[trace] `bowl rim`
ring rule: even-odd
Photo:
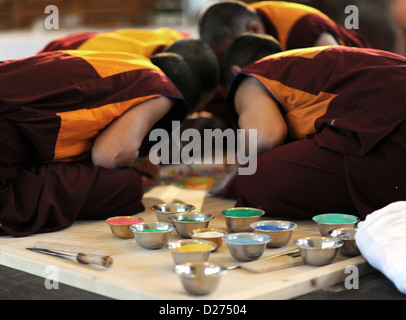
[[[241,245],[261,245],[269,243],[272,239],[271,235],[246,232],[239,232],[237,233],[230,233],[224,237],[223,236],[223,240],[228,246],[228,244]],[[230,239],[228,239],[233,237],[235,238],[239,237],[246,238],[266,238],[266,240],[265,241],[261,241],[257,243],[230,243]]]
[[[147,222],[143,221],[145,222],[137,223],[130,225],[129,229],[135,234],[135,233],[140,234],[152,234],[152,233],[143,232],[142,230],[138,230],[136,229],[137,227],[135,226],[146,225],[165,225],[169,228],[166,230],[154,231],[153,234],[161,233],[166,233],[171,232],[176,229],[175,228],[173,225],[167,222],[155,221],[157,222]]]
[[[161,203],[151,206],[151,210],[152,210],[158,213],[180,213],[177,211],[163,211],[156,208],[160,206],[162,207],[167,206],[180,206],[184,207],[189,206],[192,208],[189,210],[183,212],[189,212],[195,210],[196,208],[194,205],[190,204],[177,202],[173,202],[173,203],[168,202],[166,203]]]
[[[172,222],[187,223],[205,222],[210,221],[213,219],[214,219],[214,215],[209,213],[197,212],[182,212],[180,213],[174,213],[169,216],[169,218]],[[176,219],[178,216],[183,215],[198,215],[196,214],[204,215],[208,217],[202,220],[188,221],[181,221]]]
[[[189,233],[190,236],[196,236],[199,232],[203,232],[218,231],[218,232],[223,234],[222,236],[214,237],[198,237],[197,235],[197,238],[202,239],[221,239],[229,233],[225,230],[218,228],[210,227],[206,227],[204,228],[200,228],[194,229],[190,232]]]
[[[106,219],[105,222],[109,224],[109,225],[120,226],[131,226],[131,225],[140,223],[144,222],[144,219],[140,217],[128,216],[114,216]],[[118,224],[120,223],[114,223],[111,221],[109,220],[120,219],[118,218],[124,219],[122,218],[127,218],[130,220],[137,220],[140,222],[132,222],[128,224],[122,224],[124,223]]]
[[[290,232],[294,231],[297,227],[298,225],[295,223],[291,221],[277,220],[260,220],[262,221],[257,221],[250,224],[250,227],[255,230],[257,230],[263,232]],[[281,223],[279,222],[285,223],[289,223],[290,225],[291,226],[287,229],[281,230],[268,230],[258,229],[255,227],[263,225],[268,225],[272,223]]]
[[[359,217],[355,216],[355,215],[339,213],[326,213],[324,214],[319,214],[312,217],[312,220],[317,223],[325,225],[349,225],[358,223],[360,221]],[[324,216],[326,216],[327,215],[337,215],[347,217],[355,218],[355,221],[338,223],[324,222],[318,221],[316,218]]]
[[[331,237],[321,236],[310,236],[306,237],[300,238],[294,240],[293,243],[295,245],[300,249],[313,250],[324,250],[337,249],[343,246],[344,242],[340,239]],[[314,239],[325,240],[333,241],[335,242],[334,246],[328,247],[329,248],[313,247],[303,247],[298,244],[299,241],[308,240],[310,239]]]
[[[191,274],[182,273],[178,270],[180,269],[188,266],[197,265],[202,265],[205,267],[215,267],[219,268],[219,271],[214,274],[205,275],[207,274],[202,275],[206,277],[218,277],[222,275],[227,273],[227,269],[222,265],[217,263],[215,263],[208,261],[200,261],[198,262],[187,262],[175,265],[174,268],[174,272],[181,277],[183,277],[189,279],[193,279],[197,278],[197,274],[189,275]]]
[[[178,240],[174,240],[167,243],[166,246],[171,252],[188,253],[210,252],[214,251],[217,247],[217,245],[213,242],[204,240],[190,239],[180,239]],[[188,244],[206,244],[212,246],[211,248],[206,249],[198,251],[186,251],[174,250],[174,249],[173,245],[177,245],[175,244],[180,244],[176,246],[177,248]]]
[[[357,233],[358,229],[357,227],[342,227],[344,228],[339,228],[328,231],[329,236],[336,238],[338,238],[343,241],[355,241],[355,234]],[[350,236],[351,234],[352,238],[340,238],[339,235],[333,235],[333,234],[338,232],[339,231],[349,231],[349,230],[351,231]]]
[[[260,217],[264,215],[265,213],[265,211],[264,210],[252,207],[232,207],[220,211],[219,214],[227,218],[234,218],[247,219]],[[260,212],[260,214],[252,216],[243,217],[239,216],[229,216],[225,214],[226,211],[239,210],[244,209],[255,210]]]

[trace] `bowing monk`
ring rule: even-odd
[[[197,105],[201,91],[199,74],[190,63],[177,54],[161,53],[148,59],[142,56],[125,53],[74,50],[47,52],[23,59],[0,62],[0,193],[0,221],[3,231],[12,236],[24,236],[35,233],[53,231],[68,227],[77,219],[101,219],[116,215],[131,215],[144,210],[141,200],[143,195],[141,172],[133,168],[139,159],[148,155],[151,144],[148,140],[148,133],[155,128],[171,129],[172,121],[181,121]]]
[[[122,52],[138,54],[149,58],[155,54],[165,52],[178,53],[193,64],[201,75],[202,92],[203,96],[200,103],[203,105],[212,98],[215,89],[219,82],[219,67],[214,53],[205,41],[196,39],[192,39],[188,33],[167,28],[158,28],[153,30],[137,29],[122,29],[100,32],[94,32],[88,31],[69,34],[55,39],[45,46],[39,53],[60,50],[91,50],[107,52]]]
[[[273,36],[280,44],[284,50],[326,45],[340,45],[360,47],[366,47],[370,46],[358,34],[337,24],[326,15],[314,8],[302,4],[280,1],[262,1],[249,4],[239,1],[217,1],[204,8],[198,18],[199,31],[201,39],[207,41],[214,50],[221,62],[231,42],[240,35],[247,32],[266,34]]]
[[[223,196],[237,196],[236,206],[247,206],[261,208],[269,215],[290,218],[310,218],[319,213],[336,212],[356,214],[362,219],[368,214],[393,202],[406,199],[406,108],[405,104],[406,58],[397,54],[373,49],[338,46],[327,46],[293,50],[276,53],[273,37],[249,34],[242,36],[233,42],[225,61],[237,74],[230,87],[228,99],[230,113],[238,128],[257,128],[259,154],[257,158],[257,169],[254,175],[234,175],[223,191]],[[263,58],[253,63],[246,58],[262,56]]]
[[[153,30],[137,29],[121,29],[103,32],[82,32],[69,34],[58,38],[50,42],[41,52],[60,50],[83,50],[114,51],[140,54],[148,58],[157,53],[168,52],[179,54],[192,63],[197,69],[201,76],[202,95],[199,105],[194,113],[189,115],[181,125],[181,130],[188,128],[196,128],[200,130],[207,128],[221,126],[222,124],[221,120],[207,113],[206,106],[213,98],[220,79],[219,65],[215,54],[207,43],[199,39],[192,39],[188,33],[167,28],[158,28]],[[223,107],[221,117],[225,119]]]
[[[208,43],[216,53],[221,67],[226,51],[233,39],[246,32],[250,32],[271,35],[279,41],[283,50],[324,45],[334,45],[339,44],[349,46],[363,47],[370,46],[359,35],[338,25],[326,15],[314,8],[297,3],[278,1],[264,1],[247,4],[241,1],[217,1],[210,4],[203,9],[198,18],[198,26],[200,38]],[[208,104],[198,109],[207,112],[221,120],[223,127],[233,127],[225,110],[225,104],[226,90],[219,85],[214,99]]]

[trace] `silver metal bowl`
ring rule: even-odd
[[[181,239],[183,240],[172,241],[167,244],[167,248],[171,251],[172,257],[176,265],[189,262],[203,262],[207,261],[211,252],[215,250],[216,246],[213,242],[201,240],[187,239]]]
[[[230,234],[223,238],[224,242],[227,244],[230,254],[236,259],[242,261],[252,261],[257,259],[262,256],[266,247],[267,243],[271,241],[271,237],[269,235],[254,233],[234,233]]]
[[[151,207],[152,210],[156,213],[158,221],[172,223],[172,221],[168,218],[173,214],[186,212],[190,212],[194,210],[195,210],[195,206],[191,205],[192,204],[176,203],[161,203],[163,204],[158,204]]]
[[[291,238],[292,233],[297,226],[298,225],[290,221],[272,220],[265,220],[263,221],[259,221],[251,224],[250,226],[254,232],[262,234],[266,234],[271,237],[271,241],[267,243],[267,247],[272,248],[276,248],[281,247],[287,244]]]
[[[313,236],[315,237],[307,237],[295,240],[294,243],[299,249],[301,256],[303,260],[306,264],[319,266],[326,265],[332,262],[335,257],[337,253],[338,248],[343,245],[343,241],[337,238],[327,237]]]
[[[312,220],[317,223],[318,228],[321,235],[327,237],[329,231],[340,228],[355,227],[359,221],[359,218],[353,215],[336,213],[328,213],[326,214],[322,214],[314,216]]]
[[[207,228],[210,221],[215,217],[211,214],[194,212],[185,213],[171,214],[170,219],[174,226],[179,236],[186,238],[191,238],[190,234],[193,230],[201,228]]]
[[[335,229],[329,232],[329,236],[337,238],[343,241],[343,246],[339,248],[339,252],[345,255],[350,256],[355,256],[360,255],[360,252],[355,240],[355,235],[358,229],[356,228],[338,228],[340,229]]]
[[[182,284],[185,290],[191,294],[196,295],[206,295],[214,291],[218,286],[222,275],[226,273],[226,271],[221,265],[213,264],[206,262],[194,262],[192,263],[188,263],[177,265],[175,267],[175,272],[180,276]]]
[[[150,222],[148,223],[142,223],[131,225],[129,229],[133,232],[136,242],[142,247],[148,249],[158,249],[164,247],[168,242],[172,231],[175,229],[173,225],[165,222]]]
[[[256,208],[242,207],[236,207],[220,211],[220,214],[225,217],[225,222],[227,227],[230,232],[251,232],[252,230],[250,226],[253,223],[259,221],[261,217],[265,214],[265,211]],[[254,212],[258,213],[253,216],[244,216],[243,212]]]

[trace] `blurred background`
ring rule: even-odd
[[[196,19],[201,9],[212,1],[207,0],[45,0],[0,0],[0,60],[14,59],[34,54],[53,38],[69,33],[85,30],[103,31],[119,28],[154,28],[163,26],[187,31],[193,36],[197,38]],[[359,32],[376,48],[395,52],[403,54],[403,42],[406,25],[406,0],[298,0],[292,1],[315,7],[328,15],[339,24],[343,25],[346,18],[345,9],[348,5],[356,5],[359,10]],[[44,12],[45,8],[51,4],[59,9],[59,29],[45,29],[44,20],[50,15]],[[244,1],[248,3],[255,1]]]

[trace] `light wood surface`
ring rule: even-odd
[[[23,238],[0,237],[0,264],[39,276],[44,277],[44,286],[47,279],[55,279],[60,282],[85,290],[116,299],[163,299],[172,300],[195,299],[231,300],[268,299],[289,299],[345,280],[350,275],[345,272],[345,268],[350,265],[358,266],[359,276],[373,270],[362,256],[350,258],[338,254],[333,263],[322,267],[302,265],[286,269],[262,273],[253,273],[240,268],[228,271],[221,279],[219,287],[211,294],[204,296],[192,296],[185,291],[177,275],[173,272],[174,262],[168,249],[149,250],[141,248],[134,239],[120,239],[113,236],[107,223],[103,221],[78,221],[71,227],[58,232],[34,235]],[[226,229],[224,219],[218,211],[235,206],[233,201],[207,196],[206,191],[184,189],[173,186],[159,186],[147,192],[144,199],[145,211],[137,215],[147,221],[156,221],[156,215],[150,208],[153,204],[180,201],[196,205],[196,211],[211,213],[216,216],[210,223],[211,227]],[[82,265],[76,262],[29,251],[25,249],[39,242],[48,243],[67,248],[71,251],[77,250],[110,254],[114,260],[113,266],[108,269],[97,266]],[[318,233],[316,225],[311,221],[295,221],[298,225],[292,236],[291,240],[285,247],[276,249],[267,248],[263,257],[294,248],[292,241],[297,238]],[[239,263],[231,257],[225,242],[219,250],[211,254],[209,261],[229,266]],[[171,236],[171,241],[180,238],[174,231]]]

